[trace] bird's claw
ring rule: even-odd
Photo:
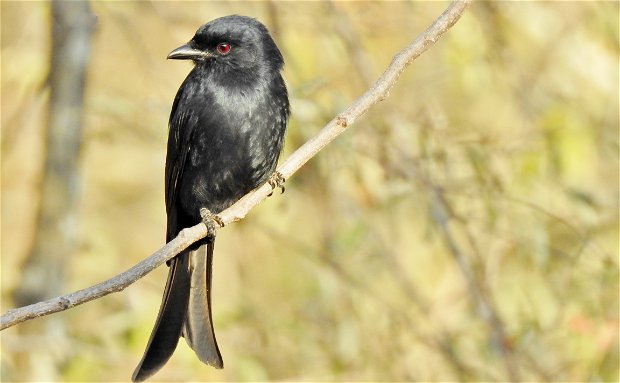
[[[207,237],[211,239],[215,238],[218,226],[223,228],[224,224],[221,218],[217,215],[212,213],[209,209],[204,207],[200,209],[200,214],[202,221],[205,225],[207,227],[208,231]]]
[[[267,182],[271,186],[272,190],[272,191],[269,195],[270,197],[273,193],[273,189],[274,191],[277,187],[281,189],[281,194],[283,194],[285,190],[285,179],[283,175],[278,171],[275,171],[269,178]]]

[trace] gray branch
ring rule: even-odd
[[[434,44],[445,32],[457,22],[469,4],[471,0],[453,1],[446,10],[420,35],[394,57],[390,65],[372,87],[340,114],[332,120],[315,136],[308,141],[292,154],[277,170],[288,179],[309,160],[350,126],[372,106],[388,97],[391,89],[407,66]],[[0,331],[24,321],[61,311],[115,292],[122,290],[208,234],[206,226],[201,223],[184,230],[174,239],[150,256],[126,271],[97,285],[62,296],[20,308],[10,310],[0,318]],[[251,209],[268,197],[273,190],[268,183],[249,193],[233,205],[219,214],[224,226],[243,219]]]

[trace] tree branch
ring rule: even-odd
[[[338,116],[333,119],[316,135],[299,148],[277,169],[287,179],[352,124],[372,106],[388,97],[391,89],[407,66],[437,41],[461,17],[471,0],[453,1],[446,10],[420,35],[404,49],[395,55],[390,65],[372,87]],[[97,285],[45,301],[19,308],[10,310],[0,318],[0,331],[21,322],[68,309],[114,292],[122,290],[208,234],[206,226],[201,223],[192,227],[182,230],[178,236],[147,258],[124,272]],[[225,226],[243,219],[251,209],[267,197],[273,190],[268,183],[249,193],[229,208],[218,214]]]

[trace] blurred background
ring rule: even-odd
[[[218,371],[200,363],[182,339],[171,361],[152,379],[162,381],[371,381],[618,381],[619,43],[617,2],[475,2],[446,36],[405,70],[391,94],[287,181],[286,194],[275,193],[244,220],[219,231],[214,268],[214,314],[216,331],[226,368]],[[227,14],[253,15],[268,26],[283,53],[293,112],[283,159],[367,89],[397,53],[429,25],[447,7],[447,2],[58,2],[1,2],[1,187],[2,217],[1,270],[2,310],[84,288],[122,272],[164,245],[165,228],[163,179],[168,118],[174,95],[192,64],[166,61],[167,52],[188,41],[201,24]],[[6,381],[128,381],[143,352],[159,307],[167,270],[163,266],[125,290],[67,311],[12,327],[1,333],[1,380]]]

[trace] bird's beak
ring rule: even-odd
[[[213,56],[213,54],[209,52],[200,50],[193,48],[188,44],[182,46],[175,49],[168,54],[167,59],[188,60],[188,59],[195,60],[203,59],[208,58]]]

